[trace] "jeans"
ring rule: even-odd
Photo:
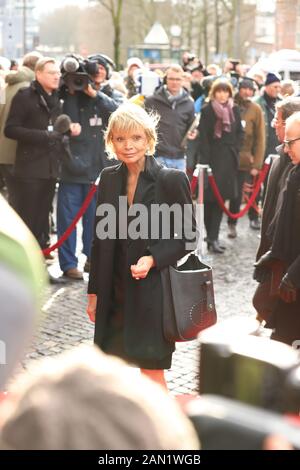
[[[176,159],[160,156],[156,156],[158,157],[155,157],[158,162],[162,164],[166,167],[168,168],[172,168],[181,170],[185,172],[186,170],[186,159],[184,158]]]
[[[82,206],[83,202],[91,188],[91,184],[70,183],[60,182],[58,193],[57,210],[57,229],[58,239],[62,236],[69,226]],[[72,268],[76,268],[78,264],[78,259],[76,256],[76,252],[77,232],[75,228],[69,237],[59,249],[59,262],[61,270],[64,272]],[[83,248],[82,252],[89,258],[90,256],[96,207],[96,194],[92,200],[87,210],[81,219],[83,228],[82,237]]]

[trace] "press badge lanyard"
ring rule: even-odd
[[[49,122],[47,127],[47,131],[49,132],[53,132],[54,129],[51,116],[51,112],[45,99],[43,95],[40,95],[41,100],[49,115]]]
[[[98,114],[94,114],[94,117],[90,118],[89,121],[91,127],[99,126],[100,128],[102,125],[102,119],[98,116],[96,115]]]

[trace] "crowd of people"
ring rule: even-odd
[[[223,201],[228,201],[231,213],[238,213],[243,202],[243,190],[246,184],[253,187],[265,160],[271,155],[276,156],[270,174],[249,212],[249,230],[262,231],[253,277],[259,282],[253,301],[259,319],[273,329],[272,338],[291,345],[300,338],[299,302],[300,274],[299,218],[300,102],[294,82],[282,83],[281,77],[273,72],[249,76],[247,67],[232,59],[227,61],[223,69],[213,63],[206,67],[191,53],[184,54],[182,65],[170,64],[163,75],[158,71],[150,73],[160,77],[159,84],[146,97],[141,94],[143,78],[149,72],[139,58],[129,58],[125,78],[113,71],[114,65],[110,58],[100,53],[89,56],[87,65],[95,68],[86,81],[78,84],[68,68],[72,60],[81,64],[81,58],[72,54],[60,64],[54,59],[32,51],[24,57],[21,65],[5,73],[4,101],[0,106],[0,169],[9,203],[33,234],[41,250],[47,249],[51,242],[51,218],[57,188],[56,217],[58,239],[66,232],[100,173],[99,188],[82,218],[82,251],[87,258],[83,270],[89,274],[87,313],[91,321],[95,322],[95,344],[105,352],[120,357],[140,368],[142,373],[167,389],[163,370],[170,368],[175,345],[165,340],[162,327],[163,297],[160,270],[174,264],[190,251],[186,247],[186,239],[178,237],[176,220],[172,221],[167,240],[159,230],[156,238],[152,236],[153,214],[149,213],[149,231],[144,238],[136,239],[129,230],[134,214],[134,204],[150,208],[157,203],[193,207],[189,179],[197,163],[210,165]],[[207,248],[217,255],[222,255],[226,247],[219,237],[223,212],[210,186],[204,185],[204,218]],[[84,278],[76,257],[77,233],[75,229],[58,250],[58,258],[63,277],[49,279],[53,282],[80,281]],[[18,411],[3,430],[2,437],[8,447],[18,448],[17,434],[14,427],[17,422],[22,433],[22,413],[28,412],[25,393],[24,403],[20,402]],[[105,224],[106,216],[100,208],[109,204],[117,215],[112,237],[99,237],[98,229]],[[234,239],[238,236],[236,219],[228,217],[228,237]],[[127,215],[124,237],[124,222],[120,216],[122,198],[126,199],[125,208]],[[30,414],[33,419],[41,419],[33,402]],[[77,386],[77,373],[70,377],[69,387]],[[58,385],[49,377],[47,381],[55,392]],[[196,222],[193,216],[190,227],[197,233]],[[44,446],[38,425],[34,430]],[[34,383],[30,393],[42,386]],[[89,373],[83,367],[82,372],[89,380]],[[73,443],[66,443],[65,448],[72,448]],[[49,447],[58,445],[55,440]]]

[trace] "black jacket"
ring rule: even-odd
[[[234,105],[233,109],[235,120],[232,126],[231,133],[223,132],[221,138],[214,138],[214,131],[217,119],[211,103],[210,102],[202,108],[201,116],[199,126],[199,144],[198,153],[201,164],[208,164],[211,168],[218,187],[223,199],[231,199],[237,197],[237,176],[239,165],[239,153],[242,143],[244,134],[242,126],[238,107]],[[209,185],[205,193],[205,200],[210,201],[216,201],[215,197]]]
[[[95,181],[104,167],[109,166],[109,161],[106,155],[104,145],[104,137],[103,133],[107,126],[110,114],[118,107],[116,102],[105,94],[99,91],[96,97],[92,98],[81,92],[77,92],[73,95],[66,92],[62,96],[64,100],[63,108],[63,112],[69,116],[73,122],[80,123],[81,127],[81,132],[79,136],[70,138],[70,147],[72,156],[72,160],[64,159],[62,166],[61,180],[65,182],[87,184]]]
[[[124,313],[124,325],[127,351],[130,357],[141,359],[161,359],[174,350],[174,344],[166,341],[163,336],[162,325],[162,289],[160,273],[160,269],[172,264],[186,254],[187,250],[185,239],[177,239],[171,227],[169,239],[133,239],[127,238],[127,251],[126,280]],[[97,307],[95,331],[95,343],[101,347],[106,338],[106,330],[112,297],[114,277],[113,269],[116,246],[115,240],[107,238],[101,241],[97,236],[95,231],[91,257],[91,268],[89,280],[88,293],[97,293],[99,301]],[[140,174],[134,198],[134,204],[143,204],[149,209],[154,202],[169,204],[178,203],[182,206],[186,204],[192,204],[188,179],[184,173],[178,170],[169,170],[165,173],[157,191],[157,197],[154,196],[154,190],[161,167],[153,157],[147,157],[145,170]],[[127,173],[125,164],[103,169],[100,180],[97,205],[97,212],[101,204],[106,203],[115,208],[118,217],[118,201]],[[147,277],[138,281],[134,280],[131,275],[130,265],[136,263],[140,257],[151,253],[155,260],[156,266],[150,270]],[[95,227],[106,217],[97,215]],[[153,222],[150,218],[150,228]]]
[[[285,153],[282,144],[276,148],[279,155],[279,157],[273,161],[269,174],[267,185],[266,194],[263,207],[262,218],[261,237],[259,246],[256,257],[257,260],[271,248],[271,241],[267,238],[266,233],[275,214],[276,206],[278,199],[279,193],[282,192],[285,185],[286,179],[291,166],[291,161],[287,153]]]
[[[147,111],[153,110],[159,114],[160,118],[158,126],[158,142],[156,150],[156,155],[176,159],[183,158],[185,154],[185,149],[181,146],[186,133],[193,122],[195,117],[194,104],[193,100],[188,93],[184,89],[181,98],[172,104],[168,99],[164,87],[160,87],[157,92],[145,100],[145,107]]]
[[[48,126],[53,124],[58,116],[62,113],[60,100],[55,91],[53,97],[55,103],[54,107],[50,109],[40,93],[39,89],[35,81],[31,83],[30,87],[19,90],[13,98],[5,129],[5,136],[18,142],[17,149],[15,167],[15,175],[19,177],[48,179],[59,177],[60,162],[64,153],[64,150],[61,143],[61,137],[55,133],[48,131]]]

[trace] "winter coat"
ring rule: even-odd
[[[104,144],[104,137],[103,133],[107,126],[110,114],[117,108],[117,103],[111,98],[99,90],[96,97],[92,98],[82,92],[77,92],[73,95],[66,92],[62,96],[64,100],[63,108],[63,112],[69,116],[72,121],[81,125],[81,132],[79,136],[70,138],[70,146],[72,159],[62,161],[61,181],[69,183],[77,183],[88,184],[95,181],[103,168],[109,165],[105,151]]]
[[[279,143],[274,129],[271,126],[272,118],[273,120],[276,111],[268,107],[268,104],[264,95],[258,96],[260,97],[255,97],[253,101],[260,106],[263,112],[264,117],[265,129],[265,148],[264,159],[266,159],[269,154],[276,154],[276,147]],[[281,101],[278,98],[275,102],[275,105],[277,101]]]
[[[169,158],[180,159],[185,157],[185,149],[181,146],[186,133],[193,122],[195,117],[194,103],[188,92],[187,93],[184,89],[181,97],[179,99],[172,103],[168,100],[164,87],[160,87],[157,92],[145,100],[145,107],[147,111],[153,110],[161,117],[158,126],[158,142],[155,155]]]
[[[245,133],[243,143],[240,152],[240,160],[239,169],[242,171],[249,171],[254,168],[260,170],[264,161],[265,143],[265,126],[263,113],[259,105],[249,100],[244,100],[239,97],[238,93],[235,98],[235,103],[239,106],[242,123],[244,120],[244,131]]]
[[[237,195],[237,177],[239,165],[239,153],[242,143],[244,134],[241,122],[239,109],[235,105],[233,109],[235,120],[233,123],[231,133],[223,132],[221,138],[215,138],[214,135],[215,124],[217,119],[211,103],[210,102],[202,108],[202,111],[199,126],[199,149],[198,153],[200,157],[200,163],[207,164],[211,167],[217,185],[223,199],[234,199]],[[215,197],[208,183],[205,189],[205,200],[210,201],[216,201]]]
[[[279,156],[273,162],[269,173],[266,194],[264,201],[262,216],[261,238],[256,258],[257,260],[270,249],[271,243],[266,236],[266,232],[274,216],[279,193],[283,190],[287,175],[288,168],[290,165],[291,161],[288,155],[284,152],[282,144],[277,149]]]
[[[5,91],[5,103],[0,106],[0,164],[9,164],[13,165],[15,163],[17,146],[17,141],[6,137],[4,131],[7,119],[13,98],[20,89],[23,88],[28,87],[35,76],[33,71],[29,68],[25,66],[21,66],[16,72],[7,73],[5,80],[7,84]]]
[[[174,344],[166,341],[163,336],[162,325],[163,306],[160,270],[165,267],[173,264],[179,259],[186,254],[185,239],[177,239],[172,226],[169,239],[133,239],[127,238],[127,255],[125,296],[124,315],[124,330],[125,346],[129,355],[134,358],[147,360],[162,359],[174,350]],[[101,347],[105,340],[108,319],[112,297],[114,278],[114,259],[116,247],[116,240],[107,238],[101,241],[95,234],[92,250],[88,292],[97,294],[99,301],[97,307],[95,331],[95,343]],[[169,205],[178,203],[182,206],[186,204],[192,204],[188,179],[183,172],[173,169],[169,169],[160,182],[159,189],[155,198],[155,186],[159,172],[162,167],[153,157],[146,157],[145,171],[140,173],[134,198],[134,204],[144,204],[149,209],[154,202],[160,204],[165,203]],[[98,196],[97,208],[104,203],[112,205],[115,209],[118,218],[118,198],[127,175],[127,168],[123,163],[119,165],[104,169],[101,174]],[[150,270],[146,278],[137,281],[131,277],[130,265],[135,264],[141,256],[150,254],[154,257],[155,267]],[[95,226],[104,218],[97,216]],[[149,226],[154,222],[150,220]]]
[[[60,163],[65,152],[62,145],[62,137],[53,132],[49,131],[49,125],[53,125],[56,119],[62,112],[58,96],[54,91],[54,96],[57,97],[56,104],[50,111],[34,80],[29,87],[19,90],[12,100],[11,108],[8,116],[5,128],[5,136],[18,142],[17,147],[15,167],[15,176],[27,178],[39,178],[46,179],[59,177]]]

